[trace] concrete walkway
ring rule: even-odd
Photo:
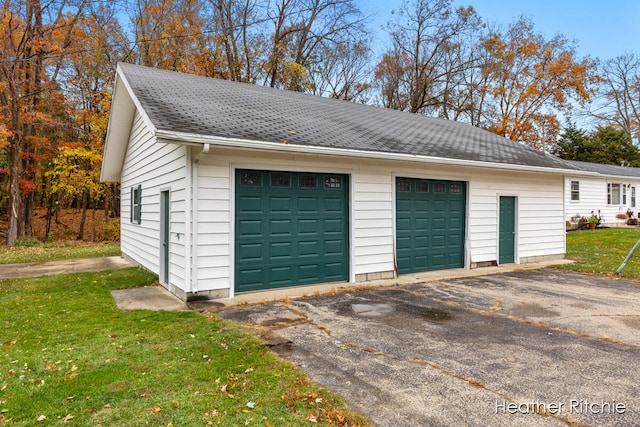
[[[12,279],[89,272],[127,268],[134,266],[119,255],[110,257],[63,260],[57,261],[10,264],[0,264],[0,279]],[[186,304],[159,285],[138,287],[124,289],[112,290],[111,293],[117,306],[123,310],[134,310],[138,309],[147,310],[180,311],[191,310]]]
[[[0,279],[10,279],[75,273],[90,272],[131,267],[130,263],[120,256],[80,259],[74,259],[57,261],[11,264],[0,264]]]

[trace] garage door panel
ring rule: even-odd
[[[244,195],[239,198],[237,205],[239,209],[237,210],[241,213],[255,213],[260,214],[263,210],[263,200],[262,196],[254,196]]]
[[[321,268],[318,263],[311,264],[303,264],[298,267],[298,280],[304,283],[312,283],[317,281],[321,279],[319,279]]]
[[[271,242],[269,248],[270,260],[285,260],[283,259],[291,260],[292,256],[292,244],[289,242]]]
[[[337,196],[326,196],[324,199],[324,204],[323,209],[324,213],[331,214],[335,214],[342,215],[345,209],[344,202],[344,198]]]
[[[241,271],[240,276],[236,279],[240,280],[248,286],[255,286],[261,283],[264,273],[263,269],[259,268],[257,269],[246,269]]]
[[[240,233],[237,235],[242,238],[252,238],[261,236],[263,231],[262,229],[263,223],[262,225],[262,220],[258,219],[259,220],[242,220],[240,223],[241,227],[240,228]]]
[[[426,200],[416,200],[414,201],[415,207],[415,211],[420,212],[429,212],[431,208],[431,204],[430,201]]]
[[[298,200],[298,212],[302,214],[318,214],[320,207],[320,202],[318,197],[300,197]]]
[[[312,235],[317,236],[319,232],[319,225],[317,219],[309,218],[299,219],[297,222],[297,230],[299,235],[308,237]]]
[[[318,240],[313,240],[311,241],[304,241],[298,242],[298,251],[297,255],[301,258],[308,257],[318,258],[318,247],[319,245]]]
[[[345,256],[344,246],[342,240],[324,240],[324,256],[337,256],[341,257],[341,258]]]
[[[410,200],[404,200],[398,199],[397,202],[397,214],[398,218],[408,218],[410,217],[410,213],[412,209],[412,205]],[[397,194],[400,195],[399,191]]]
[[[285,286],[289,286],[292,282],[292,270],[291,266],[279,266],[270,268],[270,282],[274,285]]]
[[[282,213],[292,213],[292,201],[290,196],[282,197],[277,197],[271,196],[269,202],[270,200],[270,206],[269,204],[271,214]]]
[[[341,280],[343,267],[341,262],[336,262],[332,263],[324,263],[325,277],[325,281],[332,281]]]
[[[292,235],[292,223],[290,219],[270,219],[269,222],[269,228],[268,232],[271,236],[278,237],[284,237]]]
[[[253,243],[249,244],[241,244],[239,250],[240,253],[243,258],[248,261],[261,261],[263,258],[264,248],[262,243]]]
[[[418,231],[425,231],[429,230],[430,226],[430,222],[429,219],[425,218],[416,218],[414,222],[414,230]]]
[[[235,288],[237,292],[348,279],[348,181],[345,175],[236,170],[235,237],[236,241],[235,262]]]
[[[454,181],[437,181],[406,178],[396,178],[396,256],[399,273],[408,273],[460,267],[464,266],[464,237],[466,206],[466,183]]]

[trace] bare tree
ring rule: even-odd
[[[640,56],[633,53],[628,53],[603,62],[600,71],[602,79],[599,94],[601,103],[589,114],[606,125],[611,123],[623,130],[640,145]]]
[[[341,46],[355,46],[365,35],[360,12],[353,0],[279,0],[269,5],[267,14],[272,24],[272,41],[269,55],[264,67],[266,71],[265,84],[272,87],[279,87],[300,91],[310,91],[312,87],[310,75],[322,61],[323,54],[339,50]]]
[[[431,114],[448,116],[453,102],[453,90],[462,82],[462,73],[474,67],[477,59],[469,55],[474,52],[465,46],[465,36],[478,31],[481,27],[481,22],[472,7],[452,9],[452,0],[406,0],[401,6],[396,19],[387,25],[393,44],[392,49],[386,53],[375,71],[384,105],[402,109],[415,113]]]

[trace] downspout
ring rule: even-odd
[[[210,143],[205,143],[202,150],[193,158],[192,177],[192,234],[191,259],[192,263],[191,286],[191,294],[197,294],[198,290],[198,236],[199,214],[199,199],[198,195],[199,177],[199,162],[210,150]]]

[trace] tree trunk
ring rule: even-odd
[[[9,246],[13,246],[18,238],[18,230],[19,220],[22,209],[22,201],[19,183],[19,173],[21,161],[20,139],[19,135],[15,134],[11,137],[10,151],[9,149],[9,161],[10,186],[9,197],[9,221],[6,241]]]
[[[86,218],[86,213],[89,197],[89,193],[88,189],[83,191],[82,200],[82,212],[77,239],[78,240],[83,240],[84,234],[84,229]]]

